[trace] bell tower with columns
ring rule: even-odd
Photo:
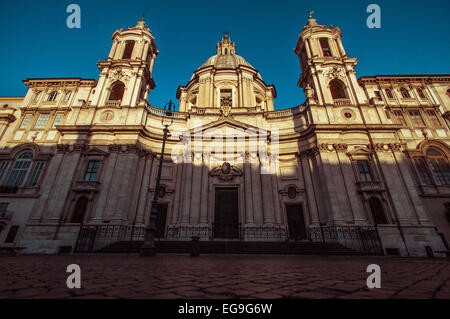
[[[331,106],[355,106],[367,103],[364,93],[357,82],[356,73],[354,69],[358,62],[357,58],[352,58],[348,56],[342,43],[342,31],[337,27],[318,24],[316,19],[312,17],[313,11],[309,13],[307,25],[303,28],[294,51],[298,55],[302,73],[298,82],[298,86],[304,89],[306,97],[310,105]]]
[[[98,83],[92,101],[92,105],[117,107],[126,106],[133,107],[145,104],[151,89],[155,88],[155,83],[153,79],[152,73],[154,61],[158,53],[151,30],[147,27],[143,16],[135,27],[115,31],[112,37],[113,43],[107,60],[99,61],[97,65],[101,71]]]

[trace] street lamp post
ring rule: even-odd
[[[158,211],[158,194],[159,190],[162,171],[164,155],[165,145],[169,130],[169,126],[173,123],[172,112],[172,107],[175,107],[174,103],[170,100],[170,102],[165,105],[164,110],[164,114],[161,122],[164,128],[163,131],[164,135],[163,136],[162,148],[158,170],[157,174],[155,187],[149,219],[149,222],[145,230],[145,234],[144,243],[141,249],[140,256],[156,256],[156,250],[154,240],[156,229],[156,222]],[[165,122],[166,116],[171,119],[169,123]]]

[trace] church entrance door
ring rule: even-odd
[[[294,240],[303,240],[307,239],[306,229],[305,224],[303,210],[303,205],[287,205],[286,208],[288,224],[289,234],[289,239]]]
[[[216,188],[215,193],[215,210],[214,233],[214,238],[227,239],[234,239],[239,238],[239,220],[238,197],[238,188]]]
[[[156,229],[155,238],[164,238],[165,236],[165,231],[167,214],[168,206],[167,204],[158,204],[157,210],[158,212],[156,220]]]

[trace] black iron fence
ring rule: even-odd
[[[125,241],[144,241],[145,227],[141,226],[119,225],[97,225],[95,226],[82,226],[80,230],[74,251],[77,252],[96,252],[107,246],[116,242]]]
[[[382,255],[384,254],[377,228],[369,226],[324,226],[320,227],[316,227],[308,228],[308,237],[312,242],[333,243],[340,244],[344,246],[355,250],[367,255]]]
[[[367,255],[384,255],[383,250],[378,232],[376,227],[366,226],[323,226],[321,227],[311,227],[307,229],[308,239],[313,242],[330,243],[339,244]],[[96,226],[82,226],[74,250],[76,252],[96,252],[107,246],[120,241],[143,241],[145,233],[145,226],[117,225],[98,225]],[[237,230],[226,231],[223,239],[256,240],[279,240],[286,237],[286,231],[283,227],[279,228],[250,227],[239,225]],[[174,239],[189,240],[193,237],[212,240],[218,238],[214,232],[215,228],[213,224],[211,228],[203,226],[193,226],[174,229],[168,228],[167,238]]]

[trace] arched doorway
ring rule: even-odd
[[[88,202],[88,198],[84,196],[79,198],[78,199],[74,207],[74,208],[71,220],[72,223],[83,223],[84,218],[87,208]]]

